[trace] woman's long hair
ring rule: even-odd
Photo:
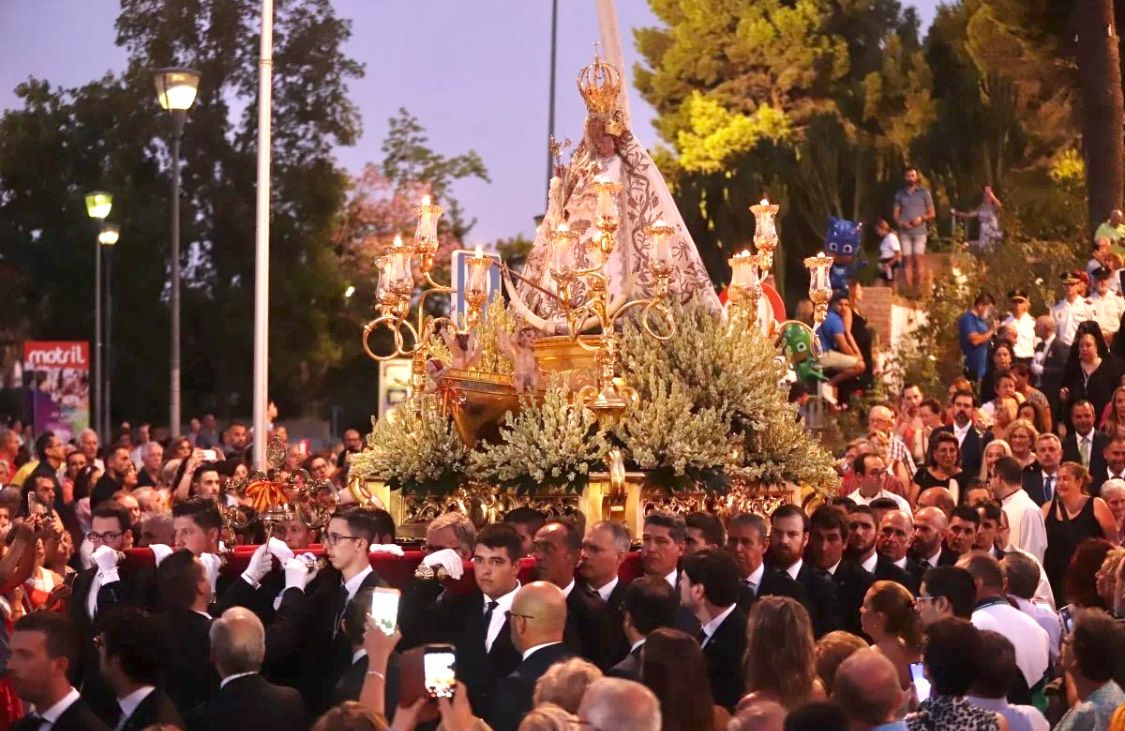
[[[1125,386],[1119,386],[1113,392],[1109,401],[1109,411],[1101,426],[1102,430],[1113,437],[1116,429],[1120,424],[1125,422],[1118,419],[1116,407],[1115,406],[1117,397],[1121,393],[1125,393]]]
[[[714,729],[714,703],[706,664],[701,648],[696,640],[684,632],[669,628],[660,628],[648,634],[642,653],[641,681],[659,698],[662,717],[662,731],[710,731]]]
[[[884,616],[885,628],[886,632],[902,641],[909,650],[920,650],[922,638],[922,629],[915,607],[914,597],[905,587],[895,581],[879,580],[874,583],[869,591],[870,597],[870,607]]]
[[[808,701],[814,689],[815,675],[815,642],[810,618],[804,607],[791,597],[767,596],[756,601],[751,611],[747,627],[747,647],[743,662],[743,672],[748,692],[766,691],[775,695],[783,706],[792,709]]]

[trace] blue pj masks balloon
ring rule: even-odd
[[[862,223],[836,218],[830,216],[828,229],[826,235],[825,250],[829,255],[838,256],[855,256],[861,251]]]

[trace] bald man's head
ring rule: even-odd
[[[265,653],[265,632],[261,620],[250,610],[238,606],[225,611],[221,616],[212,623],[209,632],[212,658],[221,676],[225,677],[239,673],[256,672],[260,669]]]
[[[918,498],[917,503],[920,508],[925,507],[938,507],[948,517],[952,512],[956,504],[952,495],[948,489],[941,487],[933,487],[922,491]]]
[[[929,558],[940,549],[943,538],[948,527],[948,520],[946,514],[938,507],[925,507],[916,511],[914,517],[914,533],[913,544],[916,550],[925,558]]]
[[[536,581],[523,586],[517,593],[512,603],[511,616],[511,631],[513,642],[518,649],[523,651],[536,645],[561,642],[566,622],[566,598],[561,589],[547,581]]]
[[[837,671],[831,699],[844,710],[852,724],[852,728],[864,728],[855,724],[868,724],[867,729],[893,721],[903,698],[903,692],[900,688],[898,674],[894,666],[879,650],[872,648],[857,651],[842,662]]]

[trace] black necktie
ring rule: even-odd
[[[341,585],[338,591],[334,607],[334,620],[332,636],[335,638],[339,631],[343,616],[345,610],[349,599],[349,592],[345,585]]]
[[[699,643],[701,647],[707,642],[708,636],[705,630],[701,628],[698,633],[697,638]]]
[[[1053,488],[1054,476],[1047,476],[1044,482],[1044,495],[1046,500],[1049,501],[1052,499],[1053,492]]]
[[[494,611],[498,607],[498,602],[494,600],[489,600],[486,606],[486,610],[483,615],[486,634],[490,626]]]

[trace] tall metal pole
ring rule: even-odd
[[[102,245],[98,236],[95,236],[95,304],[94,308],[95,326],[95,354],[94,363],[95,367],[94,382],[95,393],[94,398],[94,404],[91,415],[90,427],[102,433],[99,434],[103,444],[108,443],[110,437],[102,431],[103,407],[103,379],[104,375],[103,362],[102,305]]]
[[[180,145],[187,112],[175,109],[172,113],[173,128],[172,147],[171,257],[171,315],[170,358],[170,404],[169,427],[172,435],[180,435],[182,426],[181,401],[181,372],[180,327],[181,323],[180,222]]]
[[[550,57],[548,131],[548,140],[554,136],[555,124],[556,83],[557,31],[558,0],[552,0],[552,11]],[[551,150],[548,148],[547,159],[547,188],[548,194],[550,189],[550,181],[554,173],[554,160]]]
[[[106,282],[105,307],[106,311],[105,334],[105,361],[104,366],[105,376],[103,420],[103,432],[107,439],[112,439],[111,392],[113,367],[112,344],[112,318],[113,314],[112,297],[112,246],[108,246],[106,253]]]
[[[262,0],[262,12],[259,69],[257,199],[255,262],[255,296],[253,366],[253,466],[264,469],[268,432],[267,424],[269,297],[269,266],[271,131],[272,47],[273,0]]]

